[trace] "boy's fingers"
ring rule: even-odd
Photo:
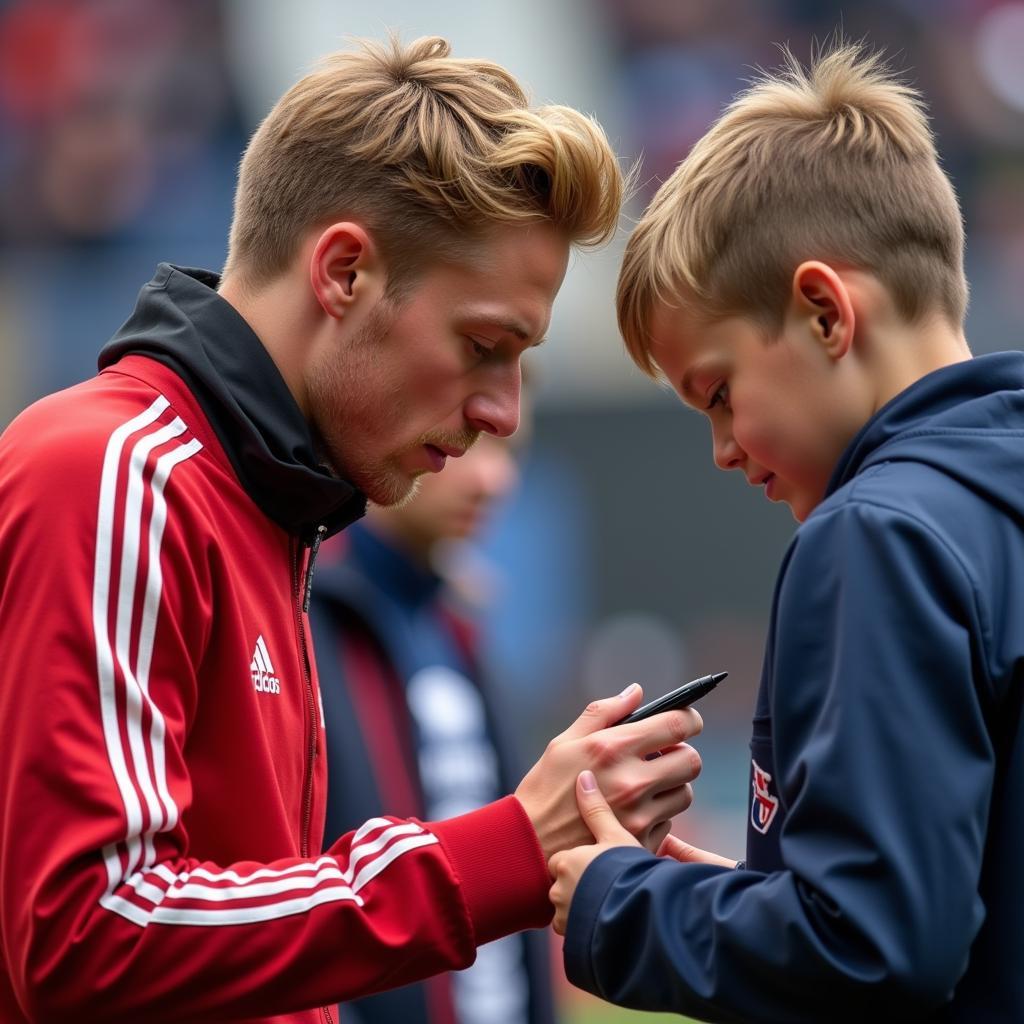
[[[615,845],[637,845],[635,838],[621,825],[606,800],[598,785],[593,772],[586,770],[578,775],[576,787],[576,797],[581,816],[597,842]]]
[[[671,858],[686,863],[704,863],[732,869],[738,864],[735,860],[692,846],[676,836],[670,834],[665,837],[658,850],[658,856]]]
[[[664,839],[657,852],[658,856],[671,858],[681,861],[686,861],[689,859],[687,855],[692,848],[676,836],[669,834]]]
[[[562,733],[562,737],[569,739],[581,737],[611,726],[635,710],[641,703],[643,692],[639,684],[633,683],[628,686],[617,696],[591,702],[579,717]]]

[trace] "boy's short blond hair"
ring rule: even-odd
[[[953,186],[939,165],[920,94],[893,77],[880,54],[869,54],[859,45],[839,44],[817,57],[807,71],[785,50],[786,65],[779,73],[763,76],[738,96],[658,191],[629,240],[619,280],[617,303],[620,329],[631,357],[648,375],[659,376],[650,352],[650,319],[656,304],[684,305],[705,323],[740,314],[763,325],[770,335],[780,330],[795,268],[806,258],[869,270],[888,288],[900,313],[910,322],[938,311],[959,327],[966,312],[967,285],[963,269],[963,225]]]
[[[387,45],[361,40],[358,49],[333,54],[280,98],[254,135],[241,163],[226,272],[235,274],[244,285],[256,286],[278,276],[294,258],[302,235],[312,227],[348,217],[367,225],[381,249],[389,270],[389,290],[413,276],[427,257],[457,258],[471,254],[474,241],[497,223],[553,222],[576,245],[600,244],[616,230],[623,191],[622,171],[597,122],[568,107],[548,106],[532,110],[520,85],[505,68],[484,60],[452,58],[446,40],[428,36],[403,47],[393,36]]]

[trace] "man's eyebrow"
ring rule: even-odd
[[[467,317],[474,322],[495,327],[506,333],[514,336],[523,341],[529,341],[531,334],[529,328],[522,322],[513,318],[497,315],[469,313]],[[544,343],[547,338],[543,337],[533,343],[532,347],[536,347]]]

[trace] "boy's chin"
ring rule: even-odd
[[[788,506],[793,517],[798,523],[803,523],[820,503],[822,499],[821,497],[813,499],[805,498],[783,499],[783,502]]]

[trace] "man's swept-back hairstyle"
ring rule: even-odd
[[[783,70],[761,77],[739,95],[659,190],[629,240],[619,280],[617,304],[620,329],[631,357],[649,376],[659,376],[650,352],[650,320],[656,305],[684,306],[706,323],[739,314],[761,324],[769,334],[780,329],[796,266],[813,258],[870,271],[888,288],[900,313],[910,322],[938,311],[959,327],[966,311],[962,218],[951,183],[940,167],[920,94],[894,77],[879,53],[867,53],[861,45],[838,42],[816,57],[806,71],[787,49]]]
[[[601,128],[594,120],[565,106],[530,107],[522,88],[505,68],[484,60],[451,58],[449,42],[437,37],[422,38],[404,47],[394,36],[385,45],[361,39],[358,49],[333,54],[281,98],[251,139],[240,168],[226,273],[236,274],[246,285],[260,285],[281,273],[296,255],[301,237],[309,228],[344,218],[356,219],[370,229],[389,267],[389,292],[415,274],[426,257],[456,258],[472,252],[472,243],[497,223],[551,222],[578,246],[597,245],[609,239],[616,229],[623,192],[622,172]]]

